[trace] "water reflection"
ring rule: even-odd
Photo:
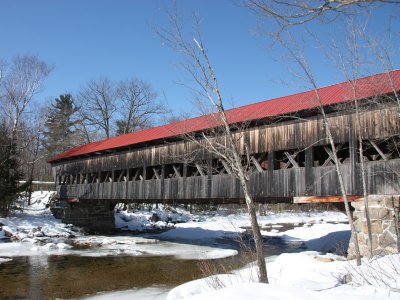
[[[164,290],[172,288],[182,283],[202,277],[199,260],[178,258],[177,254],[186,252],[188,246],[198,251],[211,246],[216,249],[233,249],[240,250],[240,246],[237,241],[231,239],[213,240],[212,243],[197,241],[201,246],[188,243],[182,244],[167,242],[152,243],[139,245],[152,255],[130,256],[126,255],[112,256],[84,256],[75,254],[86,250],[81,249],[69,252],[56,255],[39,255],[14,257],[12,261],[0,264],[0,279],[1,287],[0,296],[4,299],[28,298],[33,299],[80,298],[89,295],[93,295],[99,292],[118,291],[132,289],[142,289],[157,286],[162,286]],[[287,243],[279,238],[266,238],[265,243],[266,255],[275,255],[284,252],[298,251],[301,244]],[[226,264],[232,269],[240,268],[250,261],[244,255],[240,254],[233,257],[211,260],[216,264]],[[159,253],[170,254],[162,256],[155,254],[154,248],[159,248]],[[89,248],[88,252],[102,251],[101,249]],[[246,234],[243,238],[246,242]],[[126,239],[122,237],[116,239]]]
[[[1,297],[7,299],[23,298],[38,299],[74,298],[102,291],[120,290],[134,288],[142,288],[154,285],[164,285],[168,287],[172,287],[197,277],[199,273],[197,262],[192,260],[178,260],[172,257],[84,257],[69,255],[67,256],[48,256],[18,257],[9,262],[0,265]],[[42,259],[48,260],[46,264],[41,264],[44,260],[38,263]]]

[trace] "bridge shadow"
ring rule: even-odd
[[[296,242],[301,243],[304,245],[301,247],[302,251],[316,251],[326,253],[331,253],[339,255],[345,255],[347,251],[349,244],[351,236],[351,230],[343,230],[341,231],[331,232],[321,237],[305,241],[288,235],[282,235],[282,239],[288,242]]]
[[[254,249],[254,242],[252,236],[248,232],[240,233],[232,231],[217,230],[213,230],[196,227],[187,228],[183,227],[179,227],[162,233],[150,233],[142,235],[144,237],[164,241],[200,246],[208,246],[223,249],[232,249],[240,251],[245,248],[250,249]],[[351,235],[350,229],[341,231],[331,232],[321,237],[305,241],[301,239],[284,234],[280,236],[263,236],[264,252],[266,256],[273,255],[278,255],[282,253],[308,251],[316,251],[326,253],[331,253],[339,255],[345,255],[347,251]]]
[[[184,227],[179,227],[160,233],[154,233],[144,234],[143,236],[147,238],[158,239],[156,240],[178,243],[200,246],[206,246],[215,247],[223,249],[231,249],[240,250],[240,234],[232,231],[218,230],[214,230],[206,229],[199,227],[192,227],[188,228]]]

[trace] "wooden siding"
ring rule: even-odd
[[[243,194],[237,179],[225,172],[213,173],[210,168],[194,175],[192,166],[187,166],[187,156],[196,153],[195,161],[200,162],[215,163],[215,159],[194,142],[190,141],[179,141],[113,153],[103,154],[96,157],[81,158],[54,164],[53,169],[57,178],[67,175],[74,175],[75,179],[68,178],[66,183],[57,185],[60,198],[101,199],[108,199],[128,202],[133,201],[189,201],[243,199]],[[292,120],[271,125],[252,128],[234,134],[242,152],[247,142],[250,152],[255,158],[264,157],[264,169],[259,165],[254,169],[250,179],[250,190],[256,199],[286,198],[306,196],[331,196],[340,195],[338,179],[334,166],[329,161],[327,150],[323,146],[328,144],[322,120],[316,117],[305,120]],[[339,144],[346,143],[346,157],[342,157],[342,167],[347,195],[362,195],[358,164],[357,143],[354,137],[355,114],[342,112],[329,115],[329,122],[335,142]],[[390,160],[379,160],[366,162],[368,194],[399,194],[400,159],[395,157]],[[386,108],[366,111],[361,114],[360,120],[363,140],[384,140],[389,137],[399,136],[400,127],[397,109]],[[285,156],[297,154],[301,157],[301,163],[285,160]],[[88,174],[96,176],[83,184],[81,178]],[[138,172],[142,178],[131,178]],[[187,174],[190,167],[192,174]]]
[[[183,178],[158,179],[138,181],[59,185],[58,191],[61,198],[77,197],[83,199],[112,199],[125,202],[147,200],[153,200],[158,202],[169,201],[190,200],[194,202],[203,199],[243,199],[243,194],[237,179],[230,175],[211,175]],[[307,196],[328,196],[341,195],[338,191],[338,178],[333,165],[326,167],[315,167],[310,170],[314,179],[313,183],[306,185],[306,168],[294,168],[290,169],[259,172],[252,173],[250,181],[250,189],[254,197],[258,199]],[[368,189],[368,194],[399,194],[399,174],[395,171],[400,169],[400,158],[389,161],[366,162]],[[350,170],[351,164],[343,164],[341,168],[344,175],[346,190],[349,195],[360,195],[359,185],[354,185]]]
[[[113,170],[170,164],[184,161],[188,153],[196,153],[196,160],[206,160],[211,159],[210,154],[203,151],[198,152],[199,146],[190,141],[180,141],[172,143],[163,144],[114,153],[104,154],[94,157],[81,158],[54,164],[53,165],[55,175],[98,172],[104,170]],[[245,139],[249,140],[250,153],[260,153],[291,149],[299,149],[314,145],[324,145],[328,143],[322,121],[318,117],[306,120],[293,120],[272,125],[253,128],[236,134],[242,146]],[[368,111],[361,113],[361,126],[364,139],[381,139],[399,134],[400,126],[397,110],[388,108]],[[354,114],[343,114],[329,116],[329,123],[336,143],[348,142],[353,134],[352,125],[354,121]]]

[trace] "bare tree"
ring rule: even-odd
[[[119,82],[117,89],[117,95],[119,100],[119,104],[117,126],[117,135],[125,134],[140,129],[146,128],[153,125],[153,120],[156,116],[164,113],[167,109],[160,103],[156,102],[157,95],[149,83],[143,81],[138,79],[132,79]]]
[[[22,166],[25,179],[30,183],[28,187],[28,205],[32,204],[31,203],[32,186],[31,182],[36,179],[37,180],[41,179],[37,175],[38,164],[40,164],[40,161],[45,161],[46,157],[45,153],[42,150],[43,139],[44,137],[43,133],[45,125],[47,108],[46,106],[38,106],[33,108],[27,121],[23,124],[22,133],[21,132],[22,137],[20,142]],[[49,170],[51,166],[42,163],[41,167]]]
[[[323,1],[315,0],[244,0],[244,5],[263,17],[271,17],[278,21],[281,25],[286,26],[301,25],[316,19],[327,21],[333,20],[340,15],[348,15],[356,13],[360,10],[364,10],[368,8],[373,4],[399,4],[400,2],[396,0],[321,0]]]
[[[234,132],[234,125],[230,123],[225,110],[224,101],[220,91],[218,78],[210,61],[207,51],[204,46],[201,38],[199,22],[197,17],[195,17],[195,32],[192,38],[186,38],[183,27],[178,18],[178,13],[176,7],[173,12],[167,12],[169,24],[169,29],[156,29],[157,34],[165,44],[174,50],[182,54],[185,60],[181,65],[188,73],[194,82],[196,87],[193,91],[198,100],[208,103],[203,105],[212,109],[213,114],[209,115],[212,120],[210,125],[215,127],[213,131],[205,132],[201,133],[201,140],[193,139],[204,150],[219,158],[230,170],[231,174],[239,180],[241,188],[243,192],[250,220],[253,235],[255,242],[259,281],[268,283],[267,271],[263,251],[263,241],[257,219],[254,200],[249,188],[249,175],[246,164],[243,166],[243,155],[238,144],[237,136]],[[249,157],[248,147],[244,145],[244,158]]]
[[[35,95],[41,90],[44,81],[48,76],[53,68],[36,56],[26,55],[16,57],[6,71],[4,71],[4,76],[0,86],[1,90],[0,95],[3,95],[4,107],[7,120],[11,129],[11,133],[14,138],[17,136],[19,126],[23,116]]]
[[[359,24],[354,18],[350,17],[346,20],[346,25],[345,29],[346,35],[344,39],[346,45],[341,47],[335,40],[331,48],[336,52],[332,55],[332,60],[336,62],[338,68],[342,73],[351,88],[352,94],[352,108],[355,112],[356,122],[355,126],[357,139],[358,139],[358,151],[361,176],[361,186],[363,195],[364,211],[367,228],[367,252],[370,259],[373,257],[371,221],[369,211],[369,197],[367,187],[367,179],[366,168],[364,158],[364,148],[362,136],[362,131],[360,117],[361,109],[358,97],[357,96],[359,88],[357,84],[359,79],[362,75],[360,70],[365,64],[363,58],[368,57],[362,55],[363,49],[362,40],[365,30],[365,24]]]
[[[86,142],[91,142],[104,138],[109,138],[116,135],[124,134],[153,125],[155,119],[167,111],[165,105],[157,101],[157,95],[150,84],[144,81],[137,79],[126,80],[117,82],[111,80],[107,78],[102,78],[97,80],[92,80],[82,87],[77,96],[78,101],[81,108],[79,112],[81,116],[81,120],[79,128],[81,135]]]
[[[78,101],[81,108],[81,112],[83,119],[83,124],[85,132],[89,132],[90,128],[94,128],[94,130],[102,130],[106,139],[112,136],[113,128],[113,118],[117,111],[117,94],[115,86],[113,82],[107,78],[101,78],[101,79],[89,81],[80,91],[78,95]]]
[[[392,40],[398,39],[398,35],[394,36],[391,29],[390,23],[387,32],[381,32],[381,37],[378,41],[378,38],[374,36],[368,34],[364,31],[360,33],[362,33],[362,39],[366,42],[367,46],[371,53],[373,58],[377,58],[377,61],[383,69],[387,76],[387,78],[393,93],[392,101],[397,104],[400,113],[400,96],[395,86],[395,80],[393,76],[393,69],[395,71],[394,62],[399,55],[399,49],[393,46]]]
[[[347,217],[350,225],[355,249],[355,253],[357,265],[361,265],[361,259],[358,241],[357,239],[356,230],[353,220],[352,213],[351,214],[346,188],[344,181],[344,176],[342,171],[340,162],[338,158],[336,145],[329,125],[324,106],[321,99],[318,89],[318,85],[308,61],[304,55],[302,50],[298,45],[296,41],[289,31],[283,30],[281,33],[276,35],[276,39],[288,53],[290,57],[298,68],[299,72],[292,71],[297,78],[310,85],[311,89],[315,92],[315,98],[309,101],[315,101],[315,103],[318,107],[322,117],[325,131],[330,145],[334,163],[339,182],[339,187],[343,200]],[[283,34],[286,34],[288,38],[286,40]]]

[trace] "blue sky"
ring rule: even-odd
[[[0,0],[0,59],[9,60],[14,56],[29,53],[38,56],[55,67],[37,100],[45,100],[52,99],[63,93],[75,93],[86,81],[104,76],[117,80],[135,77],[149,82],[158,93],[160,98],[166,101],[175,113],[193,113],[194,109],[191,100],[191,93],[177,82],[187,80],[188,75],[176,66],[180,58],[171,50],[162,46],[160,41],[152,29],[153,24],[162,24],[165,19],[164,9],[171,1],[84,0],[37,0],[33,1],[11,0]],[[202,18],[203,37],[218,75],[225,99],[237,106],[285,95],[303,90],[297,85],[287,86],[279,81],[291,82],[291,78],[284,61],[279,60],[278,50],[268,49],[268,38],[254,34],[257,24],[256,17],[249,11],[228,0],[206,0],[200,1],[186,0],[178,1],[178,5],[189,17],[193,10],[198,11]],[[330,85],[343,79],[338,72],[329,67],[330,63],[314,49],[309,49],[320,85]],[[375,32],[383,28],[390,9],[384,8],[370,20],[370,26]],[[335,23],[319,28],[315,27],[320,33],[326,30],[335,30]],[[335,34],[340,34],[339,28]]]

